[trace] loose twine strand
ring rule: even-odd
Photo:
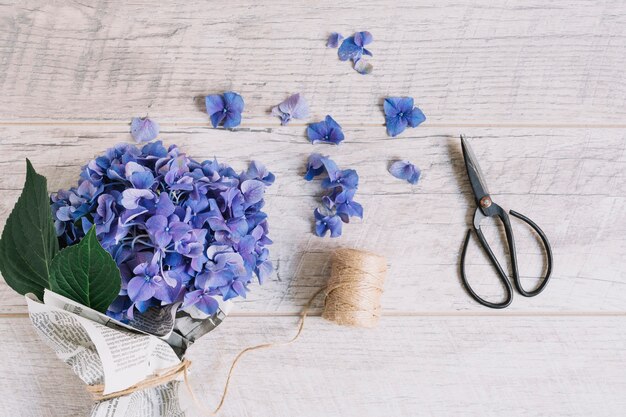
[[[192,362],[185,359],[178,365],[164,369],[152,376],[124,390],[102,396],[104,385],[94,385],[86,387],[97,402],[129,394],[136,391],[158,386],[177,379],[182,373],[185,385],[196,407],[210,415],[216,415],[225,403],[234,371],[241,358],[249,352],[292,344],[301,336],[306,317],[314,301],[321,292],[326,292],[322,317],[339,325],[369,328],[376,326],[382,313],[380,304],[387,267],[386,259],[382,256],[366,251],[351,249],[338,249],[332,255],[330,278],[327,285],[321,288],[312,295],[302,311],[296,334],[289,341],[266,343],[248,347],[239,352],[231,364],[220,400],[215,410],[210,410],[196,397],[188,378],[188,370]]]

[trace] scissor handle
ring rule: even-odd
[[[544,290],[551,275],[553,258],[550,244],[544,232],[531,220],[525,216],[512,210],[510,212],[511,215],[523,221],[533,228],[540,237],[545,248],[547,259],[547,268],[546,275],[538,287],[531,291],[527,291],[523,289],[519,275],[515,242],[511,225],[508,215],[501,207],[494,203],[491,205],[489,217],[498,217],[502,222],[504,227],[508,245],[513,275],[513,281],[517,290],[525,297],[532,297],[537,295]],[[505,272],[490,247],[480,227],[480,223],[486,216],[477,208],[474,220],[474,230],[482,247],[488,256],[506,290],[506,299],[500,303],[492,303],[478,296],[468,283],[465,273],[465,258],[472,229],[469,229],[465,239],[461,256],[461,274],[462,280],[468,292],[476,301],[485,306],[499,309],[507,307],[512,302],[512,287]]]
[[[527,217],[513,210],[509,210],[509,214],[525,222],[539,235],[544,247],[547,259],[547,265],[546,274],[539,285],[534,290],[528,291],[524,290],[522,286],[517,267],[517,262],[516,253],[512,250],[511,255],[514,274],[514,281],[516,288],[520,294],[526,297],[534,297],[544,290],[548,282],[552,272],[553,258],[551,246],[545,234],[537,224]],[[511,242],[512,240],[512,230],[511,232]],[[504,230],[507,230],[506,225]]]
[[[466,235],[461,256],[461,277],[464,285],[468,293],[479,303],[487,307],[495,309],[502,309],[507,307],[511,304],[513,296],[512,287],[505,272],[503,270],[501,266],[490,247],[481,230],[479,227],[473,229],[469,229]],[[505,288],[506,296],[505,300],[499,303],[490,302],[481,297],[473,290],[468,281],[465,272],[465,259],[468,245],[472,230],[474,230],[483,248],[488,255],[492,264],[496,270],[501,281]]]

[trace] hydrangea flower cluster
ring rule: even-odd
[[[318,236],[322,237],[330,230],[330,237],[340,237],[342,232],[342,223],[349,223],[349,218],[355,216],[363,218],[363,208],[358,202],[354,201],[354,196],[358,186],[359,178],[357,172],[352,169],[340,170],[333,160],[320,154],[314,153],[309,156],[307,171],[304,177],[307,181],[325,173],[329,176],[322,180],[322,187],[329,192],[322,199],[322,209],[315,209],[314,214],[316,225],[315,231]]]
[[[371,33],[367,31],[363,31],[361,32],[356,32],[354,35],[344,39],[342,35],[336,32],[331,33],[327,41],[327,47],[336,48],[341,40],[343,41],[339,47],[338,52],[339,60],[344,61],[351,60],[356,71],[363,75],[371,73],[374,67],[363,57],[368,56],[372,57],[374,55],[364,47],[373,41],[373,37]]]
[[[218,299],[227,300],[239,296],[244,297],[255,274],[260,284],[272,273],[272,266],[266,246],[272,243],[268,236],[267,214],[263,212],[265,188],[274,182],[274,175],[258,162],[252,162],[244,173],[237,174],[230,166],[213,161],[198,162],[188,157],[173,144],[167,149],[158,141],[139,148],[128,144],[119,144],[83,167],[77,187],[61,191],[51,196],[51,208],[61,246],[76,244],[94,224],[99,242],[113,257],[121,272],[122,288],[118,297],[108,308],[107,315],[121,320],[132,319],[135,309],[143,312],[151,307],[183,302],[181,308],[196,308],[206,314],[213,314],[218,309]]]

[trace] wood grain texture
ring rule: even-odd
[[[148,113],[161,123],[164,142],[177,144],[198,159],[217,157],[241,170],[252,157],[261,160],[278,176],[267,197],[276,274],[262,287],[255,286],[248,300],[242,301],[225,324],[192,348],[195,389],[214,405],[231,360],[240,349],[251,344],[281,340],[292,335],[301,306],[327,280],[329,252],[338,247],[359,247],[384,253],[390,264],[380,328],[370,331],[346,329],[313,317],[297,345],[256,354],[241,362],[223,416],[515,416],[618,416],[626,407],[626,261],[626,6],[622,0],[439,1],[293,0],[207,2],[191,1],[65,2],[9,0],[0,4],[0,90],[0,227],[22,188],[26,156],[49,180],[50,192],[73,184],[84,161],[116,143],[129,140],[129,118]],[[556,256],[553,280],[540,298],[517,297],[505,312],[478,307],[464,292],[458,278],[458,259],[464,234],[472,218],[473,204],[458,142],[460,132],[470,137],[497,203],[530,216],[546,231]],[[2,282],[0,291],[0,416],[54,417],[87,415],[91,401],[78,379],[39,341],[25,316],[25,303]],[[312,234],[312,213],[321,195],[319,183],[302,181],[306,158],[313,151],[331,155],[341,167],[356,168],[362,178],[357,198],[365,207],[365,219],[347,225],[341,240],[319,239]],[[331,113],[344,127],[347,139],[340,147],[312,146],[304,139],[305,120],[281,128],[268,109],[294,92],[302,92],[311,104],[311,122]],[[361,77],[324,44],[330,31],[371,30],[374,74]],[[384,134],[382,99],[394,95],[412,95],[429,118],[424,125],[392,140]],[[243,126],[233,131],[209,129],[203,96],[233,89],[246,99]],[[523,282],[530,287],[542,270],[542,254],[536,238],[524,226],[514,223]],[[485,258],[472,241],[468,275],[481,294],[496,298],[503,292]],[[414,187],[390,177],[386,168],[394,159],[409,159],[423,169],[423,179]],[[494,225],[486,227],[492,242],[503,238]]]
[[[626,359],[626,318],[467,317],[423,318],[384,318],[376,330],[361,330],[343,328],[319,318],[309,319],[302,337],[295,345],[256,352],[243,359],[234,376],[231,393],[220,416],[255,417],[311,417],[323,415],[379,417],[388,416],[544,416],[548,417],[620,415],[626,406],[623,364]],[[85,416],[91,401],[81,382],[37,337],[27,318],[0,320],[0,330],[5,336],[0,343],[0,367],[5,388],[11,387],[12,395],[2,395],[2,415],[17,417]],[[240,349],[250,344],[286,339],[294,333],[295,318],[249,318],[232,318],[192,348],[189,355],[193,362],[191,381],[197,394],[209,407],[214,405],[232,359]],[[29,406],[25,408],[24,398],[29,398]]]
[[[263,288],[255,287],[249,299],[238,303],[240,313],[297,313],[328,275],[328,255],[334,248],[346,246],[378,251],[388,257],[390,269],[383,307],[390,312],[444,312],[481,309],[464,292],[458,277],[459,248],[472,217],[474,205],[466,178],[458,139],[445,128],[424,128],[413,130],[398,139],[387,139],[382,128],[354,128],[346,130],[347,140],[338,147],[310,145],[298,127],[234,132],[204,128],[180,126],[161,135],[169,143],[176,143],[199,160],[216,156],[242,170],[252,154],[259,157],[278,176],[267,199],[273,245],[270,255],[278,271]],[[533,299],[518,298],[509,311],[592,311],[623,312],[626,301],[626,272],[620,260],[626,249],[626,136],[615,129],[497,129],[465,128],[482,163],[496,202],[531,216],[549,235],[555,256],[555,271],[547,293]],[[0,205],[0,218],[3,222],[23,186],[24,158],[28,157],[39,171],[50,179],[50,191],[75,184],[81,164],[128,136],[126,128],[94,126],[34,127],[0,127],[0,148],[5,156],[3,169],[16,174],[0,179],[5,198]],[[365,207],[365,219],[347,225],[342,239],[321,239],[312,234],[312,211],[319,203],[321,188],[318,181],[307,183],[302,177],[310,151],[330,153],[341,167],[357,168],[361,178],[357,199]],[[529,230],[519,223],[515,227],[522,276],[529,287],[542,272],[543,251]],[[482,293],[496,298],[503,292],[489,263],[474,241],[470,251],[468,273]],[[423,168],[424,176],[416,187],[389,176],[386,170],[391,160],[408,158]],[[25,313],[24,302],[2,283],[0,313]],[[497,228],[490,228],[491,236],[497,242]],[[504,260],[502,249],[497,254]]]
[[[413,95],[433,124],[615,124],[623,127],[626,113],[626,21],[623,0],[581,0],[550,2],[539,0],[513,2],[473,1],[338,1],[274,0],[270,3],[236,0],[218,4],[196,1],[142,2],[71,2],[11,1],[0,6],[0,120],[128,120],[130,116],[148,113],[164,121],[181,119],[206,123],[202,102],[205,94],[234,89],[246,98],[245,126],[273,123],[267,111],[290,93],[301,92],[310,100],[315,119],[330,113],[342,124],[382,124],[381,98],[391,95]],[[337,58],[336,51],[325,48],[325,39],[332,30],[349,34],[359,29],[373,32],[374,74],[363,77]]]

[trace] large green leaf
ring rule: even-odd
[[[50,284],[50,289],[55,292],[100,312],[105,312],[107,308],[118,295],[121,285],[121,278],[119,269],[111,256],[100,244],[97,239],[94,226],[79,243],[64,249],[53,259],[51,267]]]
[[[51,212],[46,178],[36,173],[28,158],[26,179],[23,191],[8,218],[0,240],[0,270],[5,280],[10,287],[20,294],[34,293],[42,300],[44,288],[49,287],[49,268],[52,260],[59,250],[58,242],[55,232]]]

